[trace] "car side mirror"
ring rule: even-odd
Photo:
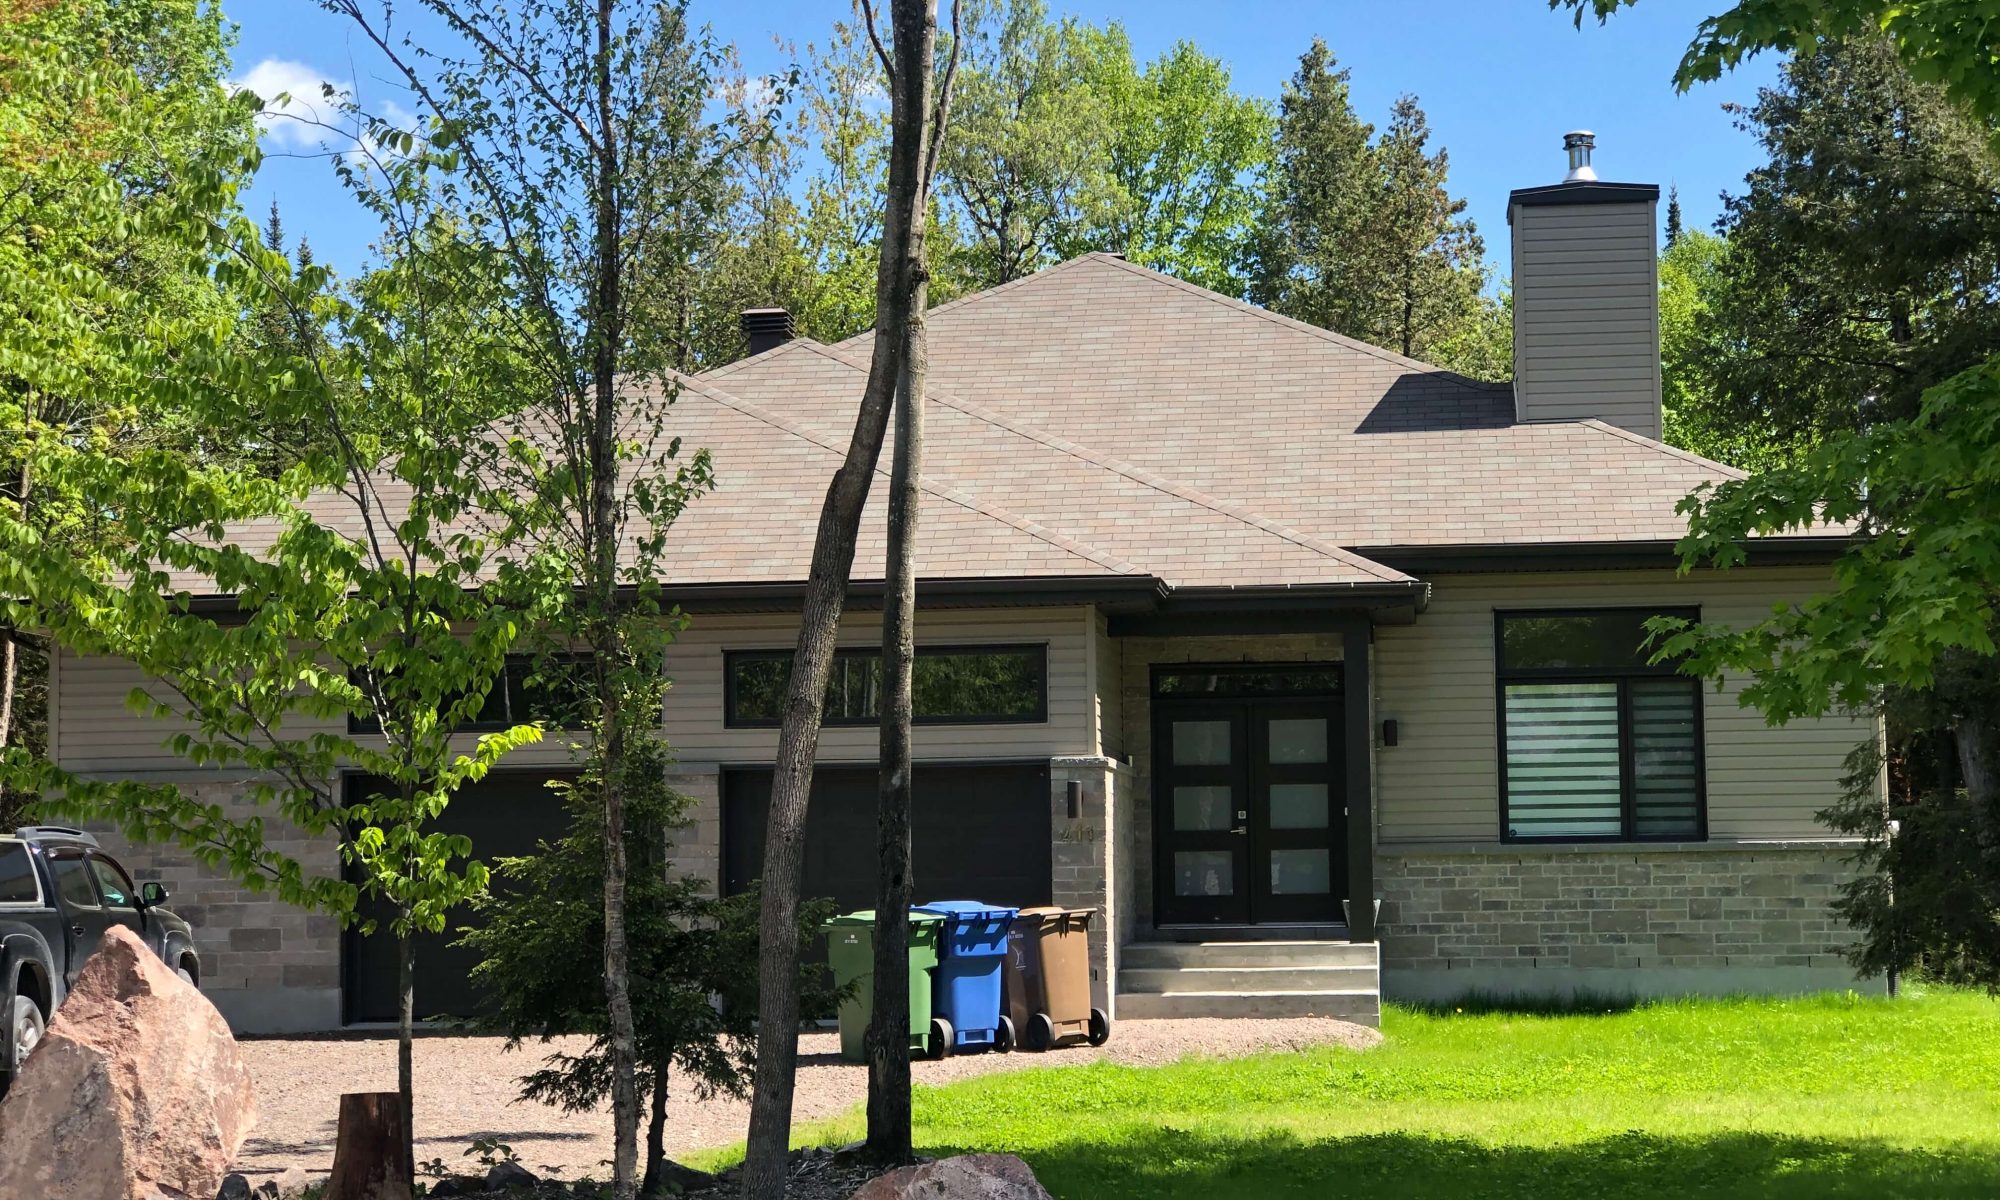
[[[156,882],[146,882],[140,886],[139,901],[140,907],[149,908],[164,905],[169,898],[169,892],[164,886]]]

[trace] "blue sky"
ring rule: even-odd
[[[1767,56],[1684,96],[1672,91],[1670,74],[1706,6],[1656,0],[1580,30],[1540,0],[1320,0],[1051,0],[1050,8],[1095,22],[1121,21],[1144,59],[1185,38],[1230,65],[1239,92],[1273,98],[1314,35],[1323,36],[1352,75],[1355,104],[1365,118],[1380,124],[1399,93],[1415,92],[1450,159],[1452,191],[1467,200],[1496,267],[1504,263],[1506,194],[1514,187],[1556,182],[1564,170],[1560,134],[1586,127],[1598,134],[1597,166],[1604,179],[1677,185],[1689,225],[1706,228],[1717,217],[1721,192],[1740,190],[1743,175],[1761,160],[1756,145],[1721,106],[1750,100],[1775,78],[1777,61]],[[407,103],[358,34],[308,0],[225,0],[225,10],[240,26],[235,78],[316,98],[319,78],[357,87],[371,107]],[[275,196],[290,234],[309,236],[320,259],[350,273],[367,260],[368,223],[342,191],[328,163],[303,144],[305,129],[277,127],[266,135],[267,164],[247,202],[259,214]],[[781,71],[788,63],[774,41],[819,42],[847,0],[692,0],[692,16],[738,47],[752,74]]]

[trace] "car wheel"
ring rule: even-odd
[[[180,979],[191,987],[198,987],[196,979],[183,960],[175,965],[175,973]]]
[[[17,995],[12,998],[7,1030],[9,1044],[10,1066],[16,1070],[42,1039],[45,1029],[45,1021],[39,1008],[32,998]]]

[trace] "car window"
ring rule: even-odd
[[[88,867],[80,856],[61,856],[51,856],[49,860],[55,879],[57,890],[64,903],[70,907],[101,908]]]
[[[136,910],[136,890],[125,877],[122,869],[113,862],[93,855],[88,860],[97,882],[105,907],[119,909]]]
[[[35,875],[30,853],[24,842],[0,842],[0,904],[36,904],[40,899],[40,891]]]

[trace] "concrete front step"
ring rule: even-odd
[[[1235,1018],[1328,1016],[1370,1025],[1380,1024],[1379,949],[1373,942],[1269,941],[1151,942],[1124,946],[1119,950],[1117,1012],[1118,1018]]]
[[[1308,968],[1317,969],[1359,967],[1374,971],[1380,962],[1378,944],[1339,941],[1250,941],[1185,943],[1151,942],[1131,944],[1120,948],[1120,969],[1165,970],[1184,968]]]
[[[1377,969],[1372,965],[1316,967],[1270,966],[1248,967],[1227,966],[1213,967],[1137,968],[1121,963],[1118,982],[1121,993],[1184,993],[1341,992],[1374,992],[1379,986]]]
[[[1165,1018],[1182,1019],[1277,1018],[1316,1016],[1336,1018],[1370,1026],[1380,1025],[1380,1000],[1377,991],[1276,991],[1256,992],[1179,992],[1166,994],[1120,993],[1117,999],[1117,1015],[1120,1020]]]

